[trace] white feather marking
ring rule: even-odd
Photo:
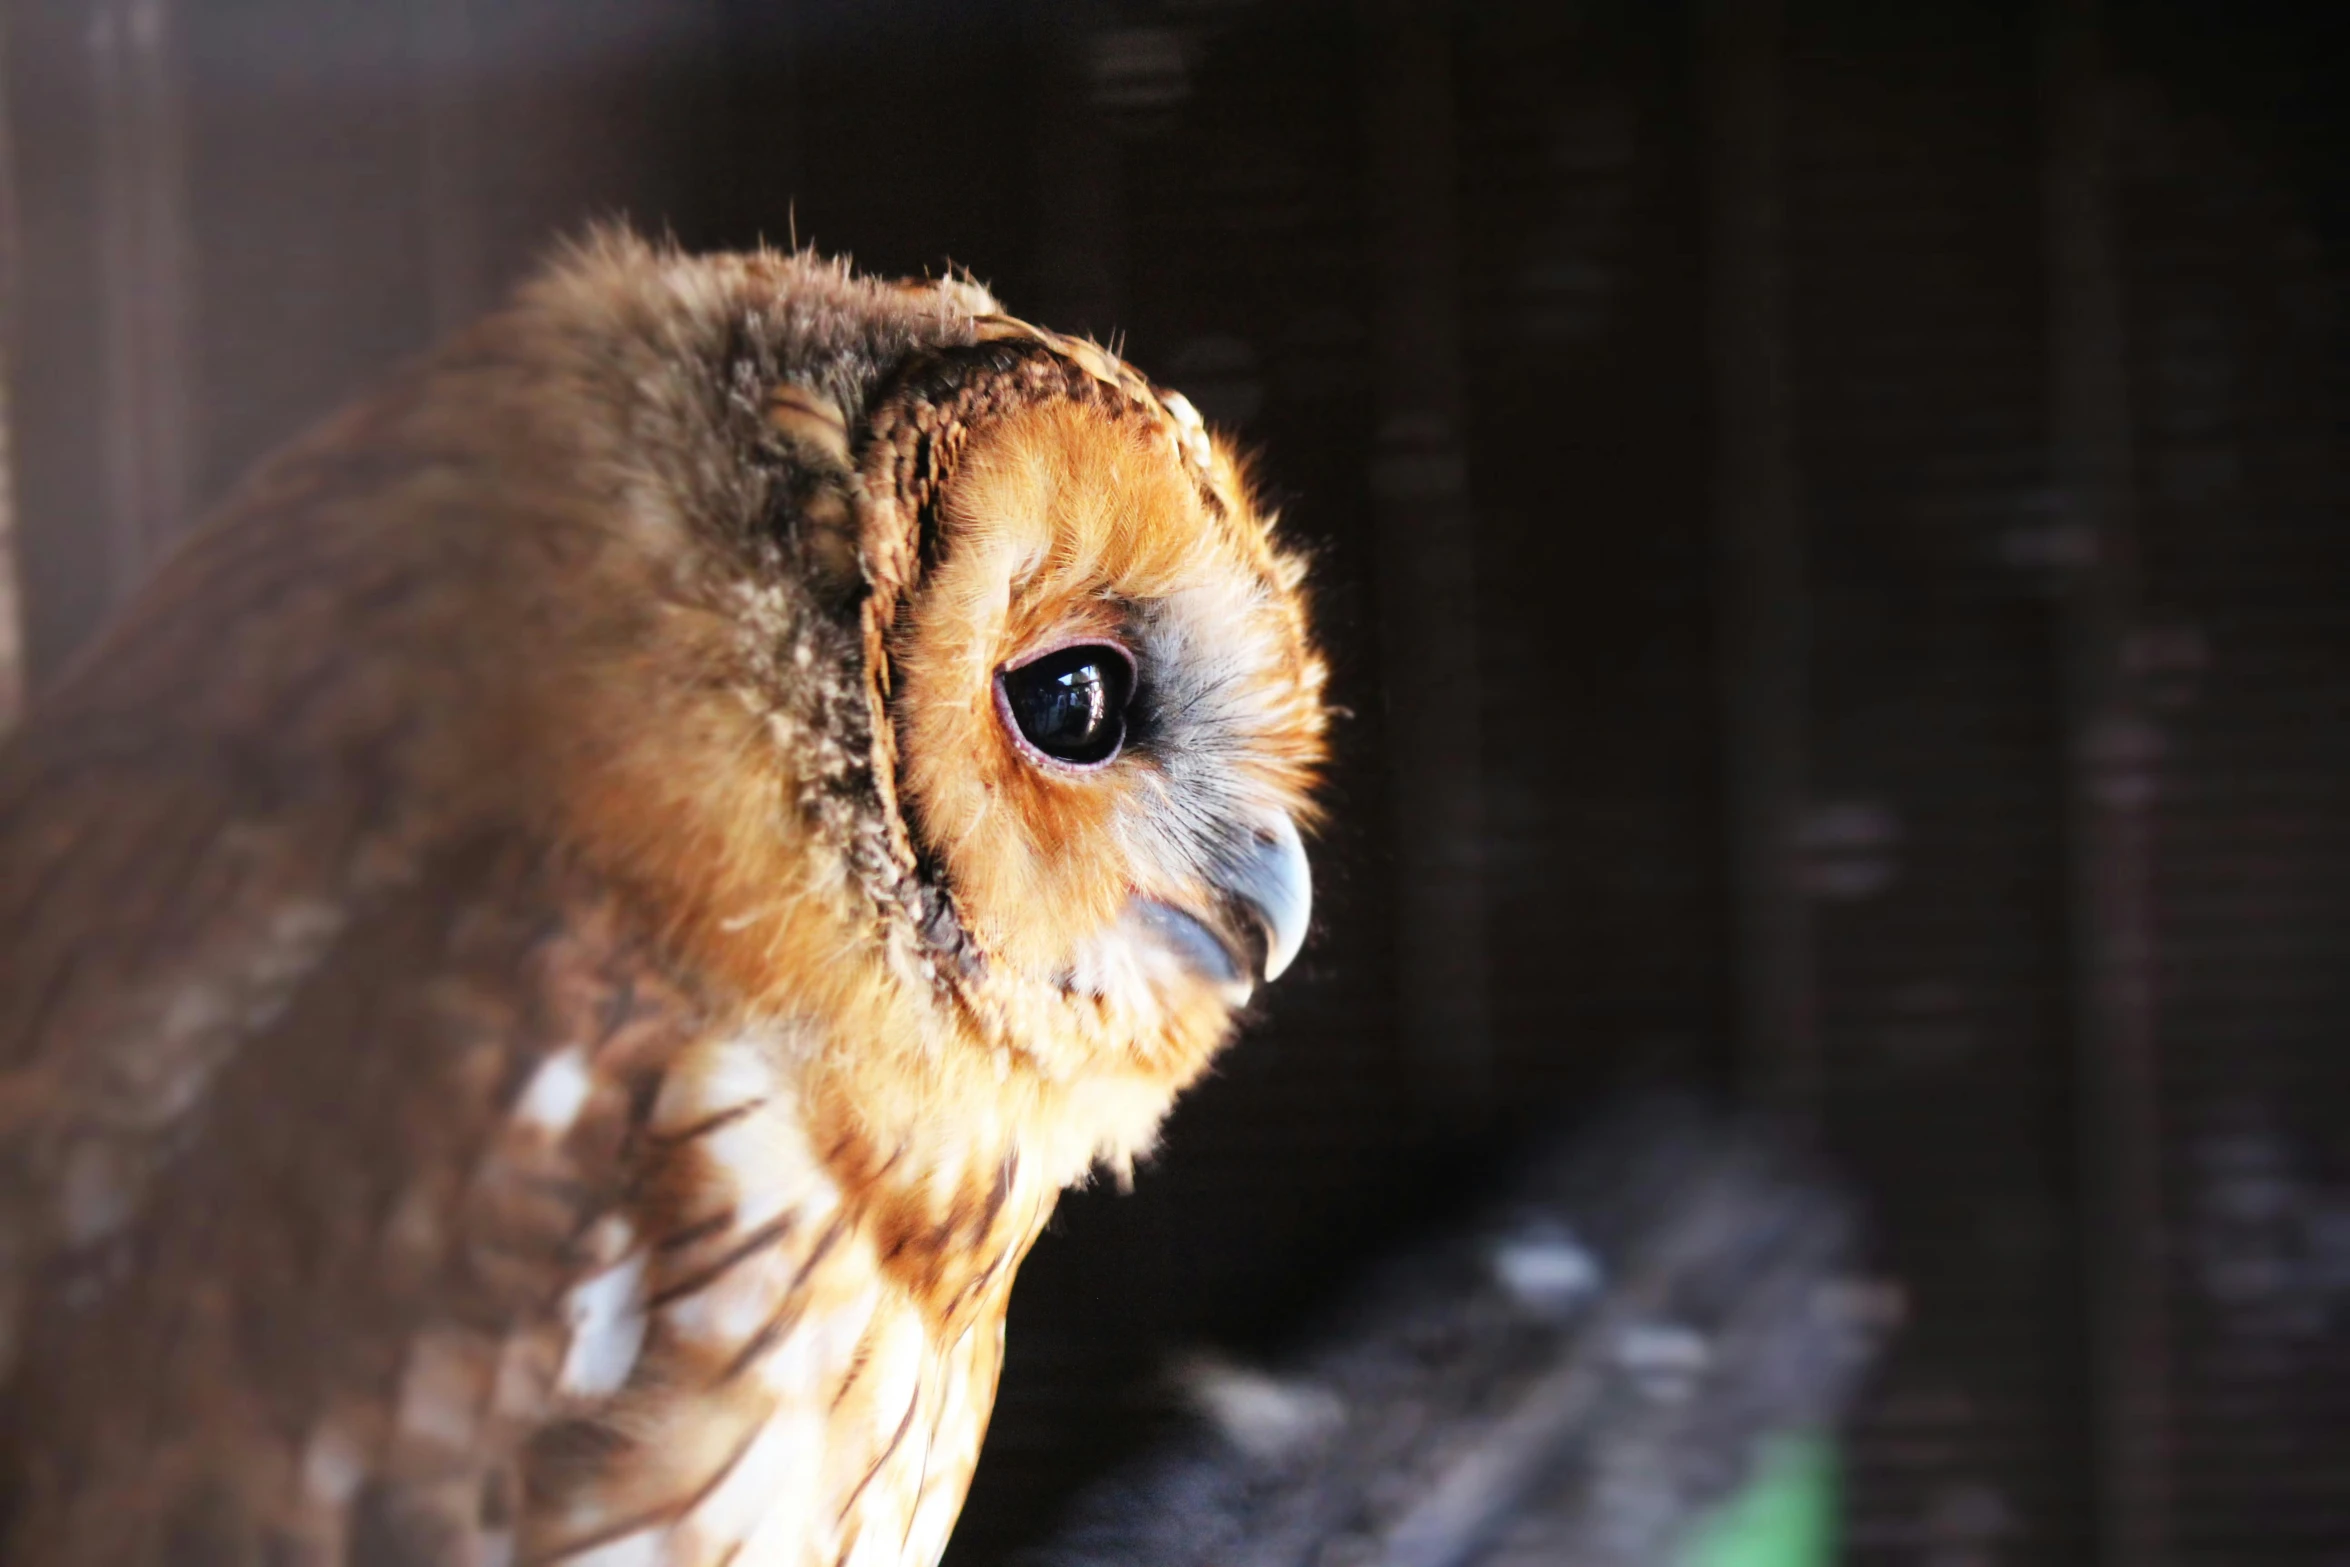
[[[501,1351],[490,1403],[494,1418],[516,1425],[534,1424],[545,1415],[551,1389],[560,1373],[560,1354],[552,1333],[534,1332],[509,1336]]]
[[[929,1357],[929,1342],[925,1324],[918,1311],[893,1312],[875,1345],[869,1375],[872,1379],[872,1390],[867,1405],[871,1422],[872,1451],[878,1452],[905,1419],[907,1408],[921,1396],[924,1366]]]
[[[517,1122],[559,1137],[568,1132],[588,1100],[593,1084],[584,1049],[571,1045],[547,1057],[536,1070],[519,1097],[513,1114]]]
[[[184,1043],[228,1025],[234,1018],[234,1006],[218,986],[210,983],[198,983],[185,986],[174,992],[165,1006],[160,1023],[161,1033],[172,1043]]]
[[[973,1418],[974,1329],[968,1328],[946,1357],[937,1379],[936,1410],[905,1531],[901,1561],[909,1567],[931,1567],[942,1553],[956,1518],[975,1459],[976,1427]]]
[[[881,1301],[879,1283],[870,1281],[841,1303],[812,1309],[757,1366],[761,1381],[783,1401],[811,1400],[849,1364]]]
[[[767,1100],[778,1089],[776,1062],[787,1041],[783,1032],[775,1030],[746,1030],[718,1043],[671,1071],[665,1078],[648,1125],[655,1135],[674,1135],[718,1115],[734,1113]]]
[[[702,1140],[700,1147],[710,1173],[723,1181],[735,1207],[735,1228],[740,1233],[759,1227],[789,1211],[798,1213],[803,1226],[820,1225],[838,1205],[838,1192],[829,1174],[817,1162],[795,1117],[778,1107],[768,1107],[715,1130]]]
[[[445,1240],[445,1232],[438,1193],[426,1183],[418,1182],[410,1186],[395,1208],[384,1234],[386,1250],[395,1256],[417,1264],[428,1263],[438,1258]]]
[[[78,1144],[67,1157],[59,1187],[59,1224],[67,1246],[78,1247],[94,1244],[119,1230],[131,1217],[137,1196],[135,1179],[116,1149],[108,1143],[93,1139]]]
[[[712,1556],[722,1555],[726,1546],[762,1533],[777,1534],[806,1545],[817,1521],[817,1483],[825,1449],[825,1431],[820,1409],[787,1410],[771,1418],[727,1475],[703,1500],[690,1519],[695,1535],[713,1544]],[[769,1560],[758,1551],[745,1551],[743,1560]]]
[[[645,1256],[640,1252],[574,1287],[566,1299],[566,1311],[574,1332],[556,1382],[559,1392],[576,1397],[599,1397],[611,1394],[625,1384],[636,1363],[646,1332],[644,1293]]]
[[[412,1343],[398,1406],[397,1426],[402,1436],[449,1449],[462,1449],[472,1442],[483,1393],[485,1358],[480,1341],[462,1332],[444,1329],[421,1332]]]
[[[662,1308],[666,1327],[698,1346],[732,1352],[765,1326],[792,1287],[799,1271],[799,1251],[779,1244],[735,1261],[702,1287]],[[798,1227],[798,1233],[811,1243],[836,1204],[828,1199]]]
[[[925,1486],[908,1531],[901,1559],[909,1567],[932,1567],[942,1555],[964,1501],[965,1489],[963,1484]]]
[[[342,1508],[358,1491],[367,1476],[366,1454],[357,1439],[347,1429],[328,1421],[314,1430],[304,1448],[301,1460],[301,1478],[304,1491],[311,1499],[329,1508]]]
[[[662,1314],[667,1329],[694,1346],[729,1350],[743,1343],[761,1325],[764,1297],[740,1287],[739,1281],[721,1279],[711,1286],[666,1305]]]
[[[345,915],[333,905],[314,900],[294,902],[278,910],[269,923],[268,939],[256,952],[246,973],[245,1025],[252,1030],[268,1026],[283,1009],[295,983],[308,971],[345,925]]]
[[[598,1268],[615,1266],[635,1247],[636,1229],[625,1215],[617,1212],[606,1215],[592,1226],[584,1241],[585,1253]]]
[[[574,1567],[660,1567],[666,1555],[669,1533],[667,1526],[655,1525],[610,1541],[604,1542],[567,1557],[556,1558]]]
[[[804,1248],[816,1243],[840,1207],[837,1187],[817,1163],[794,1116],[779,1103],[767,1104],[705,1135],[696,1146],[711,1184],[734,1206],[728,1231],[678,1263],[687,1274],[704,1265],[700,1259],[740,1244],[745,1238],[790,1214],[793,1223],[771,1245],[734,1261],[697,1290],[665,1307],[664,1319],[674,1331],[701,1345],[728,1348],[739,1345],[766,1323],[797,1274]],[[746,1085],[741,1075],[722,1066],[712,1077],[732,1077],[723,1090],[731,1095]],[[762,1066],[760,1081],[772,1083]]]
[[[256,975],[266,980],[279,981],[308,965],[304,955],[315,951],[342,929],[345,915],[336,906],[319,900],[297,900],[280,907],[270,920],[270,933],[274,948],[267,958],[256,962]]]

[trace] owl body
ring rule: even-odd
[[[575,253],[496,316],[266,466],[174,558],[0,752],[0,1322],[9,1560],[25,1562],[932,1563],[960,1509],[993,1398],[1012,1276],[1062,1190],[1102,1162],[1123,1169],[1303,932],[1305,883],[1296,830],[1320,750],[1321,682],[1297,587],[1233,463],[1180,404],[1104,354],[1006,319],[971,285],[883,285],[803,256],[679,257],[615,237]]]

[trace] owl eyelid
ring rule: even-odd
[[[1001,664],[996,671],[997,677],[1016,672],[1061,652],[1078,647],[1103,647],[1115,652],[1125,661],[1130,679],[1139,677],[1139,666],[1131,649],[1118,636],[1089,632],[1075,632],[1036,646]]]

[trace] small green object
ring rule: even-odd
[[[1834,1558],[1838,1479],[1833,1445],[1819,1436],[1785,1436],[1767,1442],[1755,1473],[1743,1490],[1700,1523],[1678,1557],[1676,1567],[1828,1567]]]

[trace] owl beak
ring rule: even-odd
[[[1292,965],[1305,940],[1312,912],[1312,882],[1309,862],[1294,823],[1284,814],[1268,819],[1251,833],[1247,849],[1235,858],[1218,879],[1240,921],[1251,927],[1257,943],[1257,968],[1263,982],[1275,980]]]
[[[1194,911],[1159,899],[1143,899],[1134,911],[1160,944],[1194,973],[1225,989],[1233,1005],[1243,1004],[1255,985],[1275,980],[1293,963],[1308,931],[1312,905],[1310,868],[1295,824],[1285,815],[1267,818],[1246,831],[1241,844],[1211,875],[1214,909]]]

